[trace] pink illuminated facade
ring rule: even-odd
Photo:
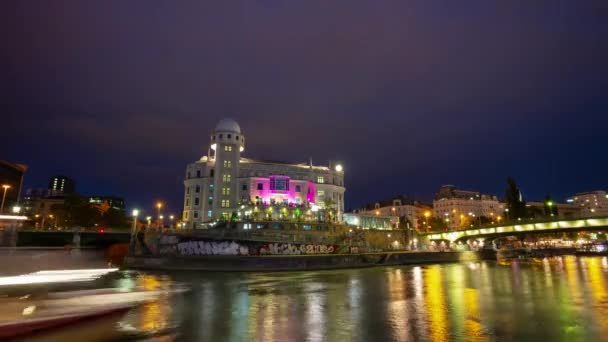
[[[226,119],[219,122],[211,136],[210,147],[207,154],[198,161],[188,165],[186,171],[183,221],[191,228],[196,228],[205,223],[232,216],[236,214],[251,216],[255,211],[268,210],[264,214],[270,219],[283,219],[303,213],[331,210],[333,221],[341,221],[344,210],[344,172],[341,165],[332,162],[327,166],[316,166],[311,163],[291,163],[257,160],[241,157],[245,147],[245,138],[242,134],[239,126],[234,120]]]

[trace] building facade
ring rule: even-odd
[[[417,201],[409,199],[404,196],[395,196],[395,197],[385,200],[369,204],[362,208],[353,211],[356,213],[379,216],[380,217],[391,217],[395,216],[400,218],[403,222],[404,226],[409,226],[411,228],[420,228],[424,221],[424,213],[426,212],[430,213],[434,209],[430,206]]]
[[[487,220],[498,222],[503,219],[503,215],[505,207],[504,203],[499,202],[496,195],[483,194],[475,191],[461,190],[451,185],[446,185],[441,187],[433,202],[433,216],[444,221],[447,227],[451,229],[464,229],[470,227],[471,224],[477,223],[484,218]]]
[[[74,180],[68,177],[62,175],[58,175],[52,177],[49,181],[48,189],[56,193],[67,194],[71,194],[75,192],[75,184]]]
[[[99,205],[105,202],[106,203],[108,204],[109,208],[122,211],[125,211],[125,201],[124,199],[120,197],[110,196],[91,196],[89,197],[88,198],[88,202],[95,205]]]
[[[578,193],[574,196],[567,200],[569,204],[570,203],[575,205],[579,207],[581,211],[581,217],[593,217],[608,216],[608,195],[606,191],[600,190],[595,191],[585,192]]]
[[[3,196],[6,188],[4,208],[10,208],[16,204],[17,204],[21,196],[21,193],[24,175],[27,169],[26,165],[8,162],[9,161],[0,160],[0,187],[0,197]]]
[[[291,163],[257,160],[242,157],[241,153],[245,150],[246,140],[237,122],[228,118],[219,122],[210,136],[210,144],[207,154],[197,161],[188,165],[186,169],[185,181],[184,208],[182,220],[187,228],[199,228],[202,224],[223,219],[233,219],[237,216],[246,217],[261,217],[269,220],[294,218],[299,220],[304,214],[319,218],[316,213],[328,211],[332,220],[340,221],[344,210],[344,172],[341,165],[315,166],[310,163]]]

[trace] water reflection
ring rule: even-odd
[[[561,341],[584,340],[600,340],[608,334],[608,297],[607,293],[608,259],[595,257],[563,257],[501,264],[490,262],[333,271],[255,274],[223,273],[129,274],[116,282],[153,289],[168,286],[173,282],[185,282],[191,284],[193,290],[181,296],[168,298],[144,306],[126,318],[136,328],[148,331],[155,331],[178,325],[181,332],[180,340],[239,341],[243,340],[266,341],[318,341],[337,340],[362,341],[381,340],[404,341],[431,341],[465,340],[469,341],[514,340],[522,341],[543,339]]]

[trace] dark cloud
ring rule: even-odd
[[[6,129],[2,132],[2,157],[32,165],[27,180],[30,186],[41,185],[53,173],[67,173],[78,179],[81,191],[125,195],[131,203],[146,204],[157,198],[168,198],[176,211],[180,209],[181,181],[185,164],[199,158],[207,150],[208,134],[220,117],[237,118],[248,137],[247,156],[300,161],[313,157],[316,163],[338,158],[347,164],[348,206],[396,193],[404,193],[428,199],[442,182],[493,192],[501,193],[506,175],[516,176],[530,196],[538,198],[548,192],[558,196],[607,186],[600,171],[608,165],[604,148],[608,79],[608,8],[603,1],[508,1],[504,2],[402,1],[371,2],[357,1],[255,1],[208,3],[197,1],[164,2],[156,1],[53,1],[33,5],[20,2],[0,3],[0,72],[1,110]]]

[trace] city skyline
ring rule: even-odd
[[[471,7],[442,3],[365,4],[345,3],[272,4],[264,3],[218,4],[208,7],[196,2],[162,8],[160,2],[86,5],[77,2],[65,7],[54,4],[2,4],[4,24],[1,71],[7,76],[0,81],[8,100],[0,105],[3,115],[2,158],[31,166],[25,178],[26,187],[40,186],[52,174],[66,174],[78,181],[78,187],[89,192],[120,194],[133,206],[142,207],[161,199],[181,210],[182,166],[206,153],[207,134],[221,117],[233,117],[256,142],[248,147],[248,156],[300,162],[289,156],[312,157],[316,165],[342,159],[346,173],[346,208],[356,208],[371,200],[401,194],[428,201],[440,185],[451,184],[501,196],[508,176],[515,178],[527,198],[542,199],[547,193],[560,200],[577,192],[607,188],[602,171],[608,162],[604,149],[607,102],[602,90],[608,88],[608,49],[604,39],[608,26],[599,3],[566,3],[550,8],[536,4],[498,4],[479,2]],[[131,15],[139,18],[134,26]]]

